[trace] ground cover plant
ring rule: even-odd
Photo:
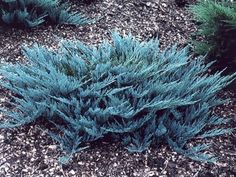
[[[30,28],[38,26],[46,22],[54,24],[70,24],[77,25],[84,24],[89,22],[89,20],[79,13],[70,11],[70,6],[68,2],[62,2],[59,0],[0,0],[0,25],[10,25],[16,27],[25,27]]]
[[[227,68],[226,73],[234,72],[236,67],[236,53],[235,49],[236,43],[236,2],[231,0],[217,0],[219,1],[211,0],[201,0],[195,5],[190,6],[190,9],[193,13],[196,20],[198,24],[197,40],[193,42],[195,50],[197,54],[207,55],[206,59],[209,61],[215,60],[217,61],[214,65],[213,70],[221,70]]]
[[[211,108],[223,103],[216,95],[219,91],[232,81],[235,75],[227,76],[221,76],[220,72],[210,75],[207,72],[211,64],[204,65],[204,58],[200,57],[192,60],[188,54],[188,47],[178,51],[176,46],[168,48],[162,52],[159,50],[158,39],[141,42],[137,40],[131,35],[123,37],[116,33],[112,34],[112,44],[105,41],[98,47],[88,46],[79,41],[61,41],[59,51],[52,51],[36,44],[32,48],[24,47],[23,51],[24,55],[28,60],[28,64],[2,64],[0,71],[2,77],[1,86],[14,93],[9,104],[9,109],[1,109],[7,118],[0,124],[0,128],[12,128],[20,126],[42,119],[51,124],[51,128],[47,128],[48,133],[68,155],[59,158],[62,163],[67,163],[73,154],[84,149],[84,142],[93,141],[109,136],[116,140],[120,140],[130,152],[141,152],[147,150],[150,145],[157,146],[162,143],[166,143],[176,151],[195,160],[214,162],[217,158],[202,152],[209,147],[205,144],[200,144],[193,147],[188,147],[188,142],[196,138],[205,138],[223,134],[232,131],[231,129],[217,127],[217,125],[226,123],[228,119],[216,116],[211,113]],[[41,124],[41,128],[47,127]]]

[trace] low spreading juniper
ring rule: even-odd
[[[89,20],[81,14],[77,12],[70,11],[70,6],[67,1],[63,3],[59,0],[0,0],[0,25],[8,25],[16,27],[26,28],[32,28],[40,25],[46,22],[54,24],[68,24],[79,25],[91,22],[91,20]]]
[[[205,138],[223,134],[233,130],[216,126],[225,123],[229,120],[212,114],[211,109],[224,102],[217,97],[218,92],[233,80],[236,75],[226,76],[221,76],[221,72],[209,75],[207,71],[211,64],[204,65],[204,57],[190,59],[187,46],[179,51],[175,45],[160,52],[158,39],[140,42],[131,35],[122,37],[117,33],[112,33],[112,44],[105,40],[97,47],[86,45],[79,41],[61,41],[58,51],[52,51],[36,44],[32,47],[23,47],[23,53],[29,62],[22,64],[2,64],[0,73],[3,77],[0,85],[14,93],[10,102],[14,109],[1,109],[5,116],[5,120],[0,123],[0,128],[12,128],[25,125],[34,122],[49,122],[51,127],[40,125],[43,130],[45,126],[48,133],[60,146],[68,154],[60,158],[60,162],[67,163],[73,154],[86,148],[83,143],[110,136],[122,142],[130,152],[141,152],[146,150],[151,146],[159,145],[161,143],[166,143],[176,151],[196,160],[214,162],[216,157],[201,152],[210,146],[205,144],[188,147],[188,142],[197,138]],[[45,121],[35,121],[41,119]]]

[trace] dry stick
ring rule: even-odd
[[[168,165],[170,157],[168,158],[166,158],[168,159],[164,162],[165,166],[163,170],[162,169],[161,174],[164,172]]]

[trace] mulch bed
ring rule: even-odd
[[[236,177],[236,138],[235,131],[233,134],[205,140],[203,142],[212,143],[212,146],[209,151],[217,155],[220,159],[216,164],[212,164],[197,162],[176,153],[164,145],[157,148],[150,148],[146,153],[130,153],[126,150],[117,142],[103,141],[99,141],[89,144],[89,148],[75,155],[72,162],[68,165],[60,165],[57,158],[64,153],[56,149],[55,143],[35,124],[31,124],[20,128],[11,130],[0,130],[0,177],[10,176],[11,177],[44,177],[48,176],[102,177],[134,177],[132,176],[143,177],[155,176],[162,177]],[[78,9],[89,17],[98,19],[96,23],[88,25],[75,27],[71,26],[44,26],[31,30],[8,29],[0,28],[0,62],[22,62],[23,60],[20,50],[22,44],[31,45],[36,42],[53,49],[57,47],[59,38],[74,39],[78,39],[88,44],[92,44],[96,45],[103,39],[110,38],[110,32],[116,30],[123,34],[131,33],[135,36],[141,39],[147,39],[155,37],[159,37],[161,48],[177,43],[181,46],[185,46],[191,35],[196,29],[191,16],[185,8],[181,7],[177,7],[173,0],[97,0],[87,4],[73,0],[73,9]],[[223,91],[220,96],[231,100],[214,111],[219,115],[233,118],[229,126],[236,127],[236,95],[235,91]],[[0,106],[3,106],[7,98],[7,92],[0,91]]]

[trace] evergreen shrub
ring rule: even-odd
[[[213,59],[217,62],[212,67],[214,71],[223,69],[227,67],[226,73],[235,72],[236,70],[236,49],[235,51],[236,45],[236,2],[231,0],[199,0],[197,4],[190,6],[190,10],[193,14],[198,26],[198,30],[195,36],[193,41],[194,47],[197,54],[207,55],[206,58],[208,62],[212,61]],[[196,37],[197,39],[194,39]]]
[[[70,24],[77,25],[84,24],[90,21],[81,14],[77,12],[72,12],[70,9],[70,5],[66,2],[62,2],[59,0],[0,0],[0,24],[4,25],[8,25],[16,27],[24,27],[30,28],[35,27],[44,23],[45,22],[56,24]]]
[[[71,158],[73,154],[84,149],[84,143],[107,137],[111,137],[122,142],[130,152],[141,152],[147,150],[150,145],[159,145],[165,142],[176,151],[196,160],[213,162],[217,159],[213,156],[202,152],[210,146],[204,143],[190,148],[187,143],[197,138],[205,138],[223,134],[233,130],[217,126],[225,123],[229,120],[212,114],[212,108],[225,102],[217,97],[218,92],[233,80],[236,75],[226,76],[221,76],[221,72],[210,75],[206,72],[211,64],[204,65],[204,57],[192,59],[188,54],[188,48],[177,50],[177,46],[169,47],[163,51],[160,51],[157,39],[140,42],[131,35],[123,37],[116,33],[112,34],[112,44],[105,40],[98,47],[86,45],[79,41],[69,41],[63,40],[60,44],[60,48],[56,51],[52,51],[36,44],[32,47],[23,47],[23,53],[29,62],[22,64],[2,64],[0,71],[2,78],[0,85],[14,93],[11,99],[9,108],[0,109],[6,117],[0,124],[0,128],[12,128],[25,125],[40,119],[50,123],[51,127],[45,126],[48,133],[60,146],[68,154],[60,158],[61,162],[65,163]]]

